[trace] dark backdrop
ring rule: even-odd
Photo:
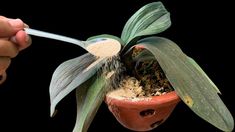
[[[62,101],[58,106],[59,111],[56,117],[50,119],[49,112],[50,108],[49,95],[49,84],[53,72],[59,64],[68,59],[73,58],[85,53],[84,49],[65,43],[41,38],[33,37],[33,42],[31,47],[26,50],[21,52],[13,61],[8,71],[8,79],[0,88],[0,132],[7,132],[19,131],[28,132],[44,131],[57,132],[71,132],[75,123],[76,111],[74,91]],[[234,8],[231,3],[225,0],[221,1],[210,0],[206,2],[203,0],[174,0],[163,0],[165,7],[170,11],[172,20],[172,26],[166,31],[158,35],[169,38],[178,44],[186,54],[195,59],[219,88],[222,93],[221,97],[222,99],[234,116],[235,107],[233,101],[234,77],[233,50],[232,46],[234,43],[233,39],[234,23],[232,19],[234,16]],[[0,4],[0,15],[15,18],[20,18],[33,28],[65,35],[77,38],[83,40],[91,36],[105,33],[120,36],[123,26],[130,16],[142,6],[153,1],[147,0],[126,0],[126,2],[118,1],[102,1],[82,0],[74,2],[68,1],[56,2],[44,1],[35,1],[4,2]],[[185,105],[181,102],[176,108],[168,120],[153,131],[220,131],[198,117]],[[124,132],[128,131],[117,122],[108,110],[105,104],[103,103],[98,112],[89,129],[90,132],[101,131],[120,131]]]

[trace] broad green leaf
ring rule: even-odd
[[[195,65],[181,50],[175,43],[167,39],[159,37],[149,37],[138,42],[139,46],[143,46],[153,54],[159,63],[161,67],[165,73],[168,79],[177,93],[188,107],[193,111],[199,116],[213,125],[218,128],[224,131],[232,131],[234,126],[234,122],[233,118],[231,114],[227,108],[218,95],[216,90],[214,89],[214,85],[208,79],[208,77],[204,75],[205,73],[200,71]]]
[[[120,41],[118,42],[122,45],[124,45],[124,41],[122,40],[118,37],[111,35],[107,34],[103,34],[101,35],[93,36],[88,38],[87,41],[92,40],[99,38],[102,38],[100,39],[105,38],[109,38],[114,39],[118,41]]]
[[[73,90],[91,77],[92,77],[104,62],[106,58],[101,58],[97,59],[93,56],[91,54],[87,53],[87,54],[81,56],[67,61],[63,63],[57,68],[53,74],[52,79],[50,85],[50,91],[51,111],[51,117],[53,114],[56,106],[60,100],[61,100]]]
[[[160,2],[154,2],[149,4],[148,4],[139,9],[126,23],[122,32],[121,39],[127,44],[132,40],[137,37],[142,36],[151,35],[159,33],[167,29],[171,24],[170,16],[169,12],[165,9],[164,5]]]
[[[189,57],[188,56],[189,61],[193,64],[192,65],[196,67],[199,72],[201,72],[201,74],[205,76],[211,84],[216,92],[220,94],[222,93],[220,91],[217,87],[212,81],[206,74],[202,69],[196,62],[196,61]]]
[[[73,132],[86,132],[88,129],[92,121],[95,116],[97,111],[103,100],[108,87],[106,87],[106,80],[103,76],[99,76],[95,75],[93,77],[83,84],[79,86],[76,90],[77,108],[77,117],[75,126]]]

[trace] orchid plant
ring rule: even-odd
[[[129,59],[129,53],[133,47],[140,46],[145,49],[138,57],[139,60],[143,60],[147,57],[152,59],[157,60],[170,83],[178,95],[182,100],[193,112],[206,121],[218,128],[224,131],[232,131],[234,126],[233,118],[223,102],[218,95],[220,92],[216,86],[209,78],[206,74],[194,60],[183,53],[181,49],[171,40],[161,37],[151,36],[166,30],[171,25],[170,14],[161,2],[155,2],[145,5],[140,9],[129,19],[125,25],[120,38],[115,36],[105,34],[92,37],[87,40],[90,40],[100,38],[107,38],[114,39],[120,42],[122,48],[118,55],[121,57],[120,62],[125,63],[128,61],[137,61]],[[67,95],[74,90],[76,90],[77,114],[76,124],[74,128],[74,132],[82,132],[87,131],[95,115],[105,96],[105,94],[108,90],[108,82],[111,78],[106,76],[107,74],[103,74],[101,69],[108,60],[106,57],[101,58],[94,56],[87,52],[86,54],[64,62],[56,69],[52,77],[50,87],[51,117],[55,111],[56,105]]]

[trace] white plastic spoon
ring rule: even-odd
[[[41,31],[29,28],[26,28],[24,29],[27,34],[36,36],[41,37],[53,39],[62,41],[70,43],[75,44],[83,48],[89,52],[90,53],[96,56],[101,57],[111,57],[118,54],[118,53],[121,49],[121,45],[117,40],[108,38],[98,38],[94,40],[88,41],[82,41],[69,37],[52,33]]]

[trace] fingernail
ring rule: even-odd
[[[28,42],[29,42],[30,38],[30,36],[26,34],[26,38],[25,41]]]
[[[15,19],[7,21],[9,22],[11,26],[19,28],[23,27],[24,24],[22,20],[20,19]]]
[[[24,28],[29,28],[29,25],[28,25],[24,23]]]
[[[4,73],[0,75],[0,84],[2,84],[6,79],[6,73],[4,71]]]
[[[15,36],[11,37],[10,39],[13,43],[17,43],[16,38]]]

